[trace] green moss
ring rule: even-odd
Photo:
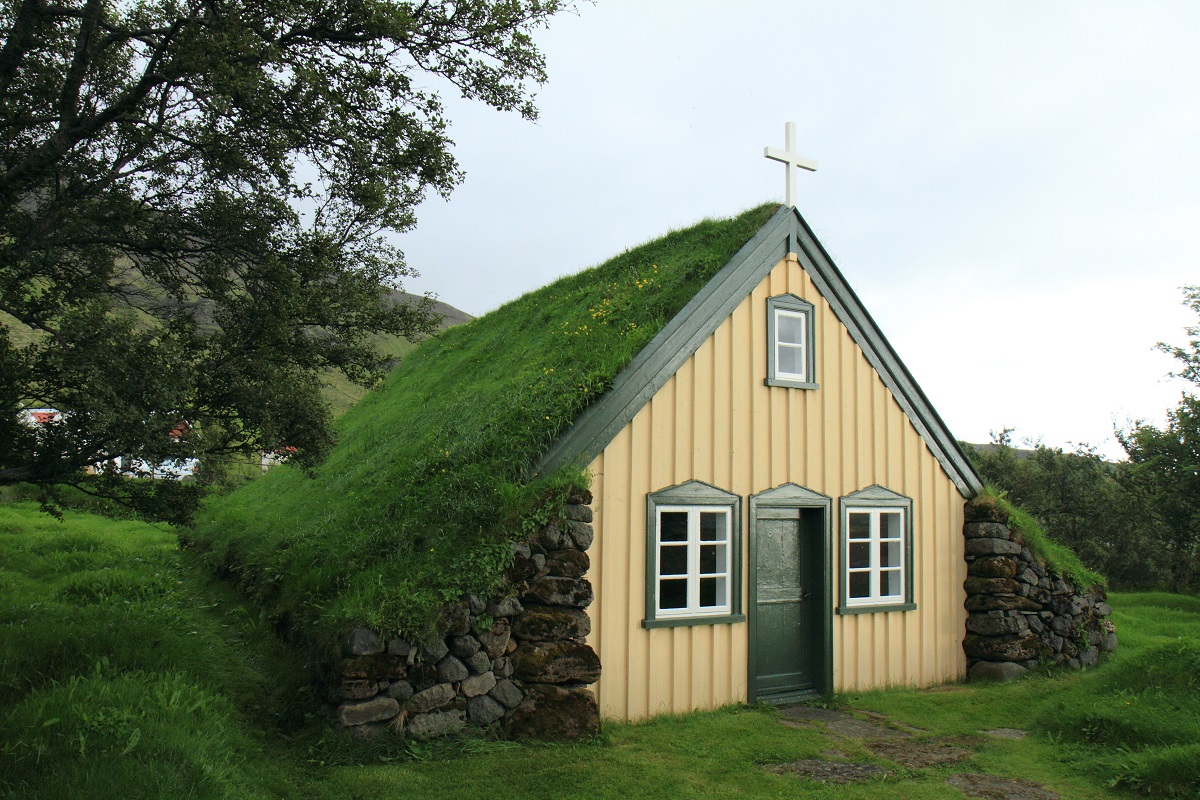
[[[1086,567],[1072,549],[1052,539],[1042,528],[1034,517],[1008,500],[1003,493],[989,485],[972,503],[983,507],[999,509],[1001,516],[1007,516],[1007,526],[1021,538],[1033,554],[1061,575],[1069,579],[1082,590],[1107,587],[1107,580],[1103,575]]]
[[[629,251],[597,267],[564,278],[422,344],[399,364],[379,391],[372,392],[339,421],[340,445],[312,477],[286,466],[209,505],[192,536],[218,568],[227,570],[274,615],[285,615],[328,644],[354,626],[368,624],[384,633],[423,634],[433,626],[437,607],[468,592],[491,590],[510,558],[510,541],[531,531],[548,500],[584,478],[580,468],[532,481],[527,476],[545,450],[609,385],[626,364],[768,220],[778,206],[765,205],[728,220],[704,222]]]

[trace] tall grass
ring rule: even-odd
[[[1200,598],[1160,593],[1114,594],[1115,619],[1119,632],[1124,632],[1123,645],[1106,669],[1088,673],[1044,711],[1039,720],[1042,727],[1070,739],[1095,745],[1098,761],[1116,783],[1155,796],[1200,797]]]
[[[68,511],[61,522],[39,511],[35,503],[0,506],[0,795],[13,798],[274,797],[273,784],[289,785],[278,768],[263,758],[263,745],[250,731],[271,731],[300,713],[298,704],[311,708],[314,700],[299,660],[286,651],[216,585],[196,582],[197,571],[186,569],[171,529]]]
[[[1090,778],[1093,783],[1112,786],[1153,797],[1198,797],[1200,786],[1200,598],[1162,593],[1114,593],[1110,598],[1121,644],[1098,668],[1075,672],[1060,670],[1010,683],[969,685],[958,691],[934,694],[913,691],[881,692],[850,696],[850,702],[896,716],[922,728],[951,734],[972,734],[983,728],[1010,727],[1031,730],[1031,738],[1012,749],[1024,752],[1023,758],[995,764],[997,771],[1021,778],[1041,774]],[[1069,766],[1069,770],[1054,769],[1054,760]]]

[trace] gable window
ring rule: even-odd
[[[740,606],[740,500],[738,496],[696,481],[648,495],[647,526],[647,586],[645,627],[704,624],[741,621]]]
[[[915,608],[912,593],[912,500],[880,486],[873,486],[842,498],[840,556],[842,564],[842,579],[840,613],[857,613],[865,611],[910,610]]]
[[[815,377],[815,331],[814,306],[794,295],[786,294],[768,298],[768,364],[767,385],[797,388],[817,388]]]

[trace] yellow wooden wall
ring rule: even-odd
[[[964,631],[963,498],[795,258],[782,260],[591,464],[597,534],[589,577],[596,589],[590,643],[600,655],[604,673],[597,687],[602,715],[630,720],[747,700],[748,623],[645,629],[646,494],[694,479],[743,496],[743,573],[745,577],[748,496],[790,482],[833,497],[835,518],[840,497],[876,483],[913,498],[915,611],[837,616],[833,620],[834,684],[840,690],[904,684],[926,685],[961,678],[966,672],[961,643]],[[766,298],[791,292],[816,306],[817,390],[766,387]],[[836,517],[833,524],[835,605],[838,580]],[[746,609],[747,586],[743,585],[741,606]]]

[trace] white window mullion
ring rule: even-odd
[[[869,561],[871,592],[871,600],[878,600],[881,594],[879,553],[880,535],[880,525],[879,514],[878,510],[871,510],[870,515]]]
[[[699,610],[699,546],[700,514],[698,510],[691,510],[688,517],[688,611],[693,613]]]

